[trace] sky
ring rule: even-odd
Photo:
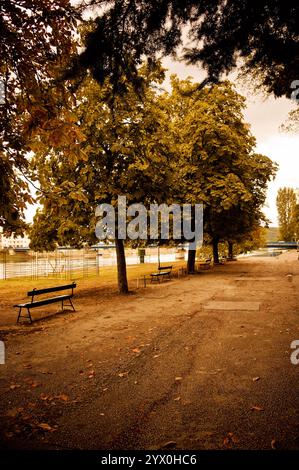
[[[269,184],[267,194],[267,200],[264,209],[264,213],[270,221],[270,226],[278,226],[276,203],[276,197],[278,189],[285,186],[295,188],[299,188],[299,135],[284,133],[280,130],[281,125],[286,121],[288,114],[296,105],[290,100],[286,98],[276,98],[272,96],[265,97],[262,93],[254,93],[244,84],[239,83],[236,79],[236,73],[227,77],[235,83],[237,91],[241,94],[246,97],[247,107],[244,113],[244,120],[250,124],[252,133],[255,137],[257,142],[256,149],[257,152],[267,156],[277,163],[279,167],[275,180]],[[187,66],[183,63],[175,62],[170,58],[165,58],[163,64],[168,70],[168,75],[175,73],[182,79],[191,76],[195,82],[200,82],[204,79],[205,75],[204,71],[197,67],[193,66]]]
[[[263,211],[270,221],[270,226],[278,226],[276,206],[276,197],[278,189],[285,186],[299,188],[299,135],[283,133],[279,127],[286,121],[288,114],[295,106],[291,100],[284,98],[277,99],[272,96],[265,96],[261,94],[254,94],[243,84],[236,81],[236,74],[227,77],[236,84],[237,91],[246,97],[247,101],[247,107],[244,113],[244,119],[251,125],[251,130],[257,141],[256,151],[267,156],[277,163],[279,167],[275,180],[269,184],[268,188],[266,204]],[[194,81],[199,82],[203,80],[205,74],[200,68],[192,66],[187,66],[183,63],[174,61],[170,58],[163,59],[164,68],[168,69],[167,76],[164,86],[168,88],[170,74],[176,73],[182,80],[188,76],[193,77]],[[37,206],[30,206],[26,212],[26,218],[28,222],[31,222]]]

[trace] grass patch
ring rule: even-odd
[[[23,277],[0,280],[0,301],[11,304],[18,303],[23,299],[25,299],[28,291],[34,288],[43,288],[67,284],[74,280],[77,284],[76,293],[80,294],[84,291],[99,289],[100,290],[117,291],[117,266],[100,267],[100,274],[91,274],[86,278],[82,278],[82,271],[78,272],[76,277],[76,272],[72,273],[72,277],[67,279],[59,277],[55,278],[49,277],[35,279]],[[130,289],[136,289],[136,278],[141,278],[157,270],[157,263],[146,263],[137,265],[127,265],[127,273]],[[186,265],[184,261],[178,261],[167,264],[172,264],[175,269]]]

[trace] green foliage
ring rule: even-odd
[[[183,49],[183,59],[192,64],[199,64],[206,70],[210,81],[216,82],[223,73],[229,72],[237,66],[239,60],[243,65],[243,70],[248,74],[254,73],[267,91],[278,96],[290,96],[292,90],[289,84],[299,76],[298,50],[299,24],[298,0],[262,0],[255,2],[248,0],[169,0],[146,2],[139,0],[106,0],[100,1],[95,0],[91,3],[100,3],[102,7],[98,16],[94,22],[94,29],[87,35],[86,48],[76,62],[73,73],[80,73],[85,69],[89,69],[97,81],[103,83],[108,78],[117,92],[125,91],[120,77],[125,76],[138,86],[137,69],[143,57],[147,57],[154,61],[157,56],[181,53],[182,41],[187,25],[189,29],[189,37],[192,41],[192,48]]]
[[[116,94],[111,101],[112,85],[107,81],[102,87],[90,77],[83,82],[78,90],[72,112],[82,135],[79,155],[72,155],[64,142],[49,147],[49,140],[37,140],[37,151],[32,163],[42,189],[39,199],[44,208],[37,215],[31,232],[32,246],[50,249],[53,243],[77,247],[95,242],[95,209],[99,203],[116,204],[119,195],[126,195],[128,204],[142,202],[147,208],[150,203],[179,203],[204,203],[205,237],[214,243],[229,241],[241,241],[258,227],[263,217],[261,207],[265,200],[267,183],[275,172],[275,165],[266,157],[254,153],[255,141],[243,119],[244,98],[237,94],[230,83],[226,82],[202,90],[190,80],[181,81],[172,76],[172,93],[157,93],[156,88],[163,80],[164,74],[160,66],[153,67],[146,64],[138,70],[144,85],[143,96],[136,94],[134,86],[124,77],[127,91],[123,98]],[[38,226],[46,226],[40,239]]]
[[[116,204],[119,195],[126,195],[128,204],[142,202],[147,206],[152,202],[165,202],[169,185],[170,172],[167,163],[169,156],[167,117],[165,111],[158,106],[156,94],[153,86],[163,82],[164,73],[160,66],[155,68],[143,66],[139,72],[146,86],[142,98],[136,94],[131,84],[127,82],[128,92],[125,98],[116,97],[110,102],[111,86],[108,82],[102,87],[90,77],[83,82],[77,93],[77,105],[73,108],[73,113],[80,125],[80,131],[84,136],[81,145],[81,157],[70,156],[68,147],[52,148],[46,146],[38,151],[33,161],[33,167],[38,177],[43,191],[40,195],[40,201],[43,205],[43,212],[37,215],[35,224],[39,224],[40,217],[47,217],[50,224],[56,231],[55,240],[60,244],[67,244],[73,246],[80,246],[85,243],[93,243],[97,242],[94,232],[96,223],[95,210],[98,204],[103,203]]]
[[[165,108],[169,110],[171,123],[172,153],[179,157],[171,163],[175,177],[173,185],[173,197],[177,197],[181,202],[204,203],[204,228],[211,241],[239,241],[247,237],[264,219],[261,209],[266,199],[267,182],[275,175],[276,166],[269,158],[254,152],[255,140],[243,119],[244,98],[237,94],[232,85],[227,82],[200,90],[198,86],[189,80],[181,81],[172,76],[172,94],[168,94],[163,97]]]
[[[288,187],[279,188],[276,201],[277,206],[278,216],[280,235],[281,240],[288,241],[293,241],[296,237],[296,233],[298,225],[298,217],[297,202],[296,195],[293,189]]]
[[[234,250],[235,254],[242,253],[246,253],[251,251],[256,250],[265,246],[267,241],[267,229],[264,227],[259,226],[250,232],[249,231],[246,235],[246,239],[245,237],[244,240],[239,243],[237,243]]]
[[[68,0],[38,0],[31,2],[24,0],[9,0],[1,2],[0,18],[1,30],[0,53],[0,78],[4,88],[4,104],[0,104],[0,171],[1,175],[0,224],[6,232],[22,232],[25,226],[24,219],[24,211],[26,204],[32,202],[28,180],[31,176],[29,165],[30,140],[33,130],[38,128],[44,132],[47,120],[57,112],[58,100],[53,101],[53,97],[58,93],[61,101],[66,91],[60,84],[60,91],[54,91],[55,85],[59,88],[56,78],[69,60],[71,53],[75,51],[75,44],[72,34],[76,25],[75,20],[79,16]],[[52,132],[55,128],[57,134],[57,127],[53,123]]]
[[[266,243],[277,242],[280,240],[279,235],[279,228],[277,227],[268,227],[264,230],[266,230]]]

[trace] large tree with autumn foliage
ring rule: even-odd
[[[172,153],[177,155],[177,159],[172,161],[174,178],[173,185],[173,195],[182,203],[202,203],[204,207],[204,231],[213,245],[214,259],[218,262],[218,245],[220,241],[236,241],[245,237],[258,226],[263,218],[261,210],[266,198],[267,184],[275,174],[276,166],[268,157],[255,153],[255,139],[251,134],[249,126],[244,122],[243,113],[245,106],[245,99],[235,91],[234,86],[228,81],[202,89],[189,79],[180,81],[175,75],[172,79],[172,92],[160,98],[169,114],[170,130],[169,137],[172,144]],[[195,251],[189,250],[188,271],[194,271]]]
[[[144,83],[143,96],[138,96],[130,83],[125,83],[128,91],[124,97],[115,96],[111,101],[111,83],[101,86],[89,76],[77,91],[77,100],[73,113],[84,136],[84,140],[81,144],[82,151],[79,157],[74,154],[70,157],[68,147],[62,141],[60,146],[52,147],[38,138],[36,144],[36,154],[33,161],[33,166],[41,186],[40,201],[44,208],[37,213],[31,233],[32,247],[36,249],[53,249],[53,243],[79,247],[87,243],[96,243],[96,207],[103,202],[116,206],[119,196],[126,196],[128,204],[142,203],[147,207],[152,202],[161,203],[167,201],[169,188],[170,168],[168,162],[170,155],[168,141],[168,117],[166,111],[159,107],[155,89],[164,79],[162,67],[153,67],[147,63],[138,72]],[[128,293],[123,239],[116,234],[115,239],[117,258],[119,292]],[[40,238],[40,226],[43,226],[43,234]]]
[[[0,226],[7,232],[21,232],[24,226],[24,211],[26,204],[33,202],[28,184],[31,178],[29,164],[30,141],[33,132],[40,130],[51,134],[48,124],[55,115],[59,114],[59,106],[65,105],[67,91],[64,84],[58,82],[57,78],[67,66],[68,61],[73,53],[76,52],[74,36],[78,14],[69,0],[2,0],[0,11],[0,76],[2,92],[0,109]],[[60,127],[52,122],[52,130]]]

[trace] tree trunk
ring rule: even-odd
[[[228,259],[233,259],[233,242],[229,241],[228,244]]]
[[[194,273],[195,271],[195,263],[196,253],[196,249],[190,249],[190,246],[192,242],[192,240],[189,240],[188,258],[187,261],[187,273]],[[191,230],[194,231],[195,229],[195,207],[196,206],[192,205],[191,210]]]
[[[216,239],[214,238],[212,242],[213,250],[213,259],[215,264],[219,264],[219,260],[218,245],[218,239]]]
[[[194,273],[195,271],[195,266],[196,250],[190,250],[189,248],[188,253],[187,268],[187,272],[190,273]]]
[[[118,285],[119,293],[124,294],[128,294],[129,290],[128,289],[127,275],[126,268],[126,263],[124,245],[123,240],[115,239],[116,250],[117,260],[118,282]]]

